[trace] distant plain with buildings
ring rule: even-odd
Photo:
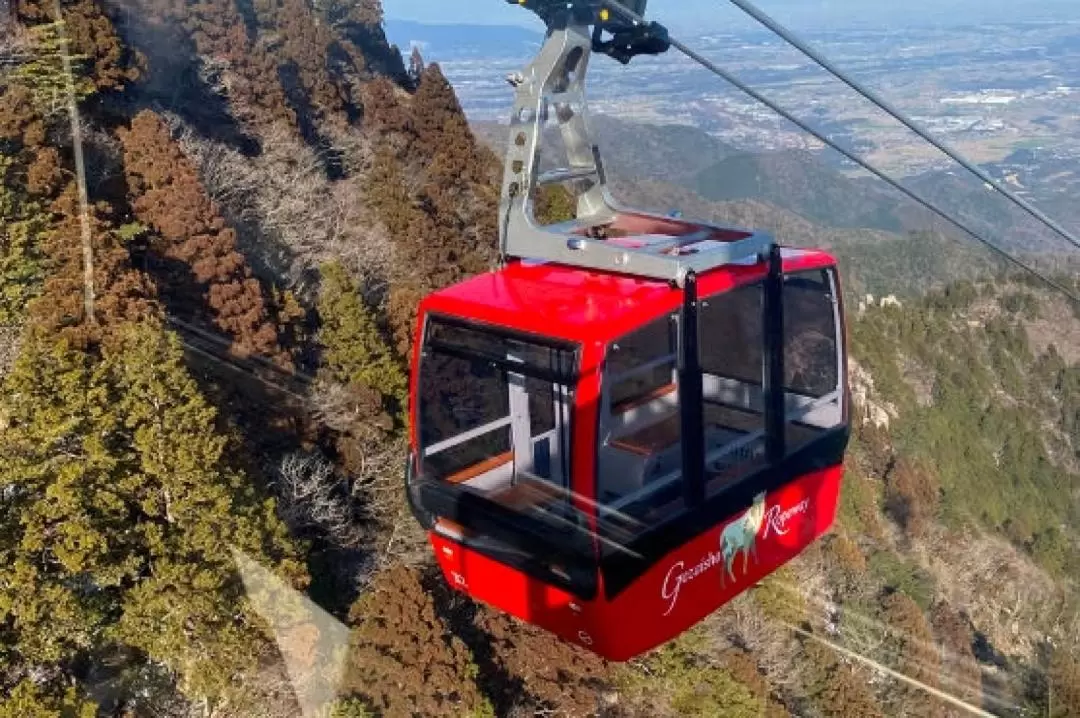
[[[971,25],[887,31],[859,29],[809,34],[808,39],[841,67],[877,91],[1018,192],[1065,221],[1080,225],[1080,212],[1074,200],[1080,188],[1080,22]],[[906,178],[931,191],[936,186],[973,196],[984,189],[949,160],[792,49],[761,31],[682,38],[758,89],[895,176]],[[656,58],[638,58],[627,68],[605,58],[593,58],[589,87],[592,111],[644,123],[689,125],[704,131],[734,151],[778,155],[812,153],[834,169],[858,177],[833,151],[823,151],[815,140],[675,52]],[[439,61],[472,121],[505,121],[512,95],[505,78],[528,62],[540,45],[541,35],[519,27],[435,26],[389,20],[387,26],[391,39],[405,49],[417,42],[427,61]]]

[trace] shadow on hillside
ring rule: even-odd
[[[118,115],[130,117],[145,108],[175,114],[203,138],[226,145],[247,156],[255,156],[261,151],[259,141],[248,134],[234,116],[223,93],[214,89],[212,83],[221,82],[219,70],[200,60],[190,38],[177,25],[158,20],[125,6],[124,10],[116,12],[116,27],[129,46],[145,55],[147,68],[136,84],[112,100],[122,106]]]
[[[295,62],[289,62],[279,67],[278,75],[290,108],[295,113],[300,133],[305,142],[317,152],[326,179],[332,181],[343,179],[346,175],[343,152],[333,147],[332,142],[321,134],[317,125],[319,113],[311,101],[310,95],[305,89],[301,80],[299,68]]]

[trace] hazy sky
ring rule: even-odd
[[[1030,20],[1080,20],[1080,0],[758,0],[757,5],[784,23],[801,28],[850,25],[899,26],[964,23],[995,22],[1011,19]],[[391,18],[445,22],[475,22],[495,24],[529,24],[531,13],[507,4],[505,0],[382,0],[386,13]],[[718,29],[745,22],[738,11],[723,0],[650,0],[648,14],[674,27],[706,29]]]

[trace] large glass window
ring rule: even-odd
[[[598,493],[606,528],[646,529],[677,515],[684,506],[683,421],[678,392],[679,314],[673,314],[654,321],[611,344],[605,368],[598,462]],[[698,343],[701,368],[705,498],[714,496],[767,466],[765,400],[765,282],[760,281],[702,298],[698,312]],[[842,422],[840,330],[832,271],[817,271],[785,275],[783,287],[784,334],[783,338],[786,450],[793,451]]]
[[[701,303],[699,332],[700,352],[703,375],[706,495],[712,495],[766,465],[764,401],[764,282],[758,282],[707,298]],[[791,452],[842,421],[840,385],[840,332],[832,270],[813,270],[784,276],[783,305],[784,384],[786,415],[786,449]]]
[[[795,274],[785,277],[784,297],[785,384],[788,391],[819,399],[837,390],[839,381],[839,369],[837,353],[838,338],[833,290],[829,273],[820,271]]]
[[[677,318],[673,315],[653,322],[614,343],[609,349],[607,357],[607,375],[611,383],[609,399],[613,413],[625,412],[657,395],[673,391],[675,386],[675,373],[677,365]]]
[[[762,283],[753,283],[702,300],[699,315],[699,343],[703,380],[705,464],[706,496],[713,495],[763,465],[765,457],[765,428],[762,394],[764,371],[764,289]]]
[[[682,483],[681,422],[677,381],[678,314],[670,314],[655,320],[613,343],[608,349],[603,382],[598,463],[598,500],[604,508],[600,515],[607,527],[633,531],[655,523],[682,505]]]
[[[826,431],[839,425],[843,422],[842,373],[842,338],[835,279],[832,270],[815,270],[786,276],[784,286],[784,358],[787,426],[786,431],[786,447],[789,452],[796,450]]]
[[[572,347],[549,345],[514,336],[433,318],[426,328],[419,382],[419,429],[422,478],[452,484],[515,510],[565,515],[570,502],[570,422],[575,354]]]

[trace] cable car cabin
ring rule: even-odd
[[[600,151],[588,132],[585,76],[591,51],[628,63],[636,54],[657,54],[667,47],[666,31],[655,23],[616,23],[599,0],[526,0],[549,26],[544,46],[525,72],[510,78],[515,94],[499,211],[501,268],[430,295],[421,302],[411,385],[411,445],[406,490],[412,511],[425,528],[447,581],[457,589],[613,660],[627,660],[676,636],[789,560],[829,528],[834,518],[849,430],[843,309],[834,259],[822,252],[778,248],[769,236],[623,208],[609,194]],[[536,189],[559,183],[577,198],[573,219],[541,227],[535,219]],[[557,123],[563,147],[551,155],[566,166],[540,172],[546,124]]]
[[[412,429],[407,491],[414,513],[425,527],[445,578],[457,589],[613,660],[627,660],[676,636],[798,554],[833,524],[849,430],[842,299],[834,260],[824,252],[773,248],[767,257],[712,269],[677,283],[520,260],[429,296],[422,302],[412,376]]]

